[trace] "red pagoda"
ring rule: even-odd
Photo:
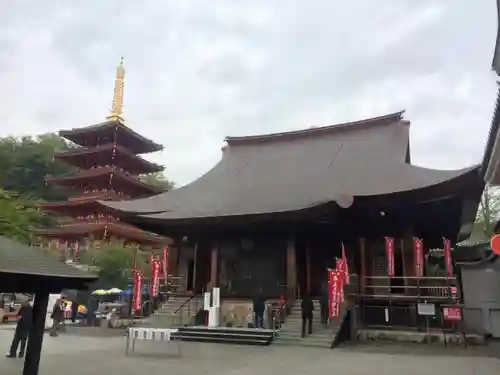
[[[70,218],[56,228],[39,230],[34,233],[38,242],[67,246],[77,244],[87,239],[100,240],[115,238],[122,240],[129,244],[136,244],[157,247],[164,243],[166,239],[124,223],[115,212],[100,204],[99,201],[112,201],[149,196],[159,193],[161,189],[145,184],[138,176],[163,171],[163,167],[145,160],[137,155],[162,150],[162,146],[140,135],[125,125],[122,115],[123,107],[124,78],[125,72],[122,59],[117,69],[112,109],[105,122],[87,127],[60,131],[59,135],[77,146],[67,151],[55,154],[54,158],[65,162],[78,168],[79,172],[69,176],[45,178],[47,183],[54,183],[78,193],[66,201],[41,203],[38,207],[62,218]]]

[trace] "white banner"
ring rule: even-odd
[[[211,293],[207,292],[205,292],[204,295],[204,310],[208,312],[211,305]]]

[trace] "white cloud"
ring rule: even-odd
[[[198,0],[148,0],[144,2],[125,0],[53,1],[50,5],[19,0],[3,8],[0,14],[0,135],[34,134],[87,125],[101,121],[109,111],[115,66],[120,56],[124,55],[127,70],[125,108],[127,121],[134,129],[166,146],[166,150],[150,158],[166,165],[169,176],[182,185],[205,172],[218,160],[224,136],[272,132],[352,120],[407,108],[406,118],[412,121],[412,149],[414,162],[430,167],[456,168],[480,161],[493,109],[496,87],[494,78],[489,69],[496,29],[495,6],[490,1],[442,0],[393,0],[341,2],[322,0],[299,1],[257,0],[216,0],[209,2]]]

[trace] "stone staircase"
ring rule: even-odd
[[[189,297],[183,296],[170,296],[167,302],[164,303],[160,308],[156,310],[152,316],[146,319],[145,324],[157,328],[163,328],[183,326],[192,324],[193,321],[198,309],[203,306],[203,301],[201,297],[194,297],[189,300]]]
[[[314,300],[313,322],[312,327],[312,334],[308,335],[306,330],[306,335],[303,339],[301,335],[302,316],[301,311],[301,300],[297,300],[293,306],[289,314],[286,318],[275,339],[273,344],[280,345],[302,346],[330,348],[335,337],[335,336],[340,328],[340,322],[334,320],[325,326],[321,324],[320,313],[320,306],[318,300]]]

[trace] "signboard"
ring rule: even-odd
[[[436,310],[435,305],[433,304],[424,303],[420,303],[417,305],[417,309],[418,315],[427,316],[435,316]]]
[[[386,258],[387,260],[387,268],[388,276],[391,277],[391,278],[395,276],[395,272],[394,253],[394,238],[390,237],[385,237]]]
[[[220,288],[216,287],[215,286],[212,290],[212,306],[215,307],[220,308]]]
[[[452,286],[451,288],[450,286],[450,290],[452,298],[457,299],[458,297],[458,290],[456,286]]]
[[[493,236],[490,241],[490,245],[492,250],[496,255],[500,255],[500,234],[497,234]]]
[[[204,310],[208,312],[211,305],[211,293],[209,292],[205,292],[204,295]]]
[[[450,321],[454,322],[461,321],[462,319],[462,315],[461,308],[459,307],[444,307],[443,310],[443,317],[445,321]]]

